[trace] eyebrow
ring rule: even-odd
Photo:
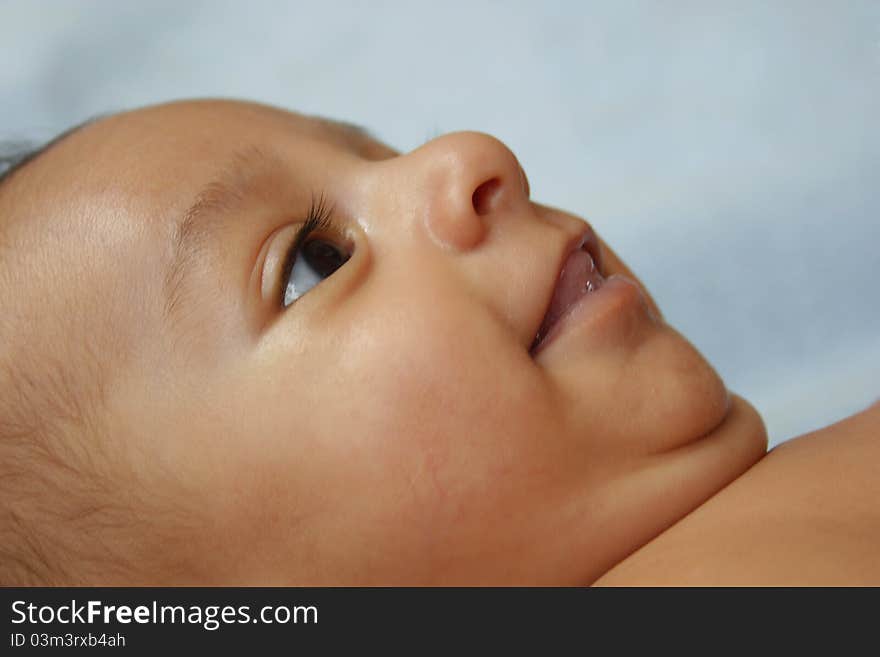
[[[215,178],[201,189],[174,225],[171,232],[171,263],[167,270],[164,282],[165,316],[171,318],[182,303],[188,280],[215,235],[221,233],[236,209],[269,178],[285,168],[282,159],[272,152],[253,146],[235,152],[221,167]],[[355,152],[362,152],[377,139],[363,126],[321,117],[308,117],[330,131],[330,135]]]
[[[187,281],[196,265],[200,261],[212,238],[221,233],[233,214],[266,176],[279,168],[279,159],[256,147],[252,147],[234,153],[221,167],[216,177],[201,189],[171,229],[171,263],[166,272],[164,283],[165,301],[165,314],[170,317],[181,304]]]

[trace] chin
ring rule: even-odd
[[[730,393],[730,414],[736,414],[737,431],[740,435],[743,443],[749,447],[754,457],[753,462],[758,460],[767,452],[768,436],[765,424],[762,417],[752,404],[739,395]]]
[[[734,402],[724,382],[717,372],[695,347],[675,329],[665,325],[658,328],[642,344],[632,363],[633,367],[627,383],[620,389],[618,397],[630,400],[626,407],[630,410],[624,426],[640,428],[631,435],[639,444],[630,444],[630,448],[645,454],[657,454],[690,447],[708,439],[729,422],[734,409]]]

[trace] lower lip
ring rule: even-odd
[[[566,313],[555,322],[545,336],[533,351],[531,355],[536,356],[562,337],[576,329],[580,332],[594,326],[603,325],[621,315],[634,306],[642,305],[647,315],[650,312],[639,285],[629,277],[619,274],[614,274],[605,280],[599,289],[585,295],[570,307]]]

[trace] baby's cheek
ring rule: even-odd
[[[517,476],[524,465],[539,463],[540,454],[526,452],[538,446],[536,427],[529,427],[528,412],[535,398],[518,379],[518,373],[506,362],[504,349],[499,349],[495,359],[487,350],[489,342],[480,340],[478,332],[466,341],[443,327],[422,326],[420,330],[375,336],[369,344],[347,352],[344,360],[350,387],[345,395],[351,447],[360,455],[354,460],[369,469],[377,486],[394,488],[401,504],[396,511],[410,513],[412,521],[437,524],[440,517],[453,522],[481,504],[488,504],[500,478]]]
[[[447,339],[430,333],[416,334],[393,330],[386,335],[375,336],[361,344],[350,346],[341,362],[340,389],[345,388],[344,404],[349,410],[349,417],[356,421],[363,447],[370,450],[398,452],[407,444],[420,440],[424,434],[442,432],[447,424],[454,425],[468,410],[461,402],[470,387],[464,371],[457,364],[458,355],[449,351],[450,345]]]

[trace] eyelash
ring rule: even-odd
[[[292,271],[300,250],[310,235],[317,231],[324,231],[338,235],[342,234],[341,230],[333,220],[332,216],[333,208],[327,205],[324,195],[320,193],[317,197],[313,195],[305,222],[298,230],[284,257],[284,264],[281,274],[280,305],[284,308],[284,297],[288,279]]]

